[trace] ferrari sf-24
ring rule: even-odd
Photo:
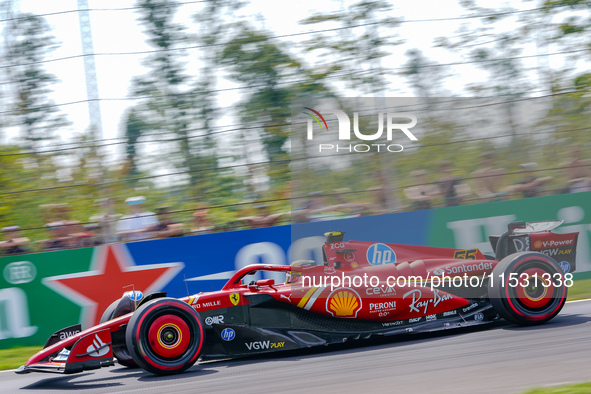
[[[555,317],[563,307],[576,265],[576,246],[578,233],[561,234],[552,232],[562,221],[525,223],[513,221],[502,235],[489,237],[494,255],[485,255],[478,249],[457,249],[345,240],[343,231],[329,231],[322,247],[323,262],[303,260],[287,265],[254,264],[238,270],[219,291],[201,293],[177,299],[168,297],[163,293],[142,294],[140,288],[125,293],[104,311],[100,324],[83,330],[79,324],[59,330],[49,338],[44,348],[18,369],[16,373],[49,372],[68,374],[114,365],[115,361],[127,367],[140,367],[154,374],[165,375],[179,373],[191,367],[195,362],[328,345],[380,336],[427,332],[492,323],[501,319],[520,325],[535,325],[544,323]],[[285,283],[276,283],[272,278],[249,281],[247,277],[259,271],[285,272]]]

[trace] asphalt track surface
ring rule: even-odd
[[[0,372],[0,393],[41,393],[77,391],[87,393],[364,393],[519,393],[535,386],[544,387],[591,381],[591,300],[567,303],[560,315],[549,323],[536,327],[521,327],[503,323],[487,328],[450,330],[444,333],[418,335],[330,347],[303,352],[278,353],[271,356],[197,364],[183,374],[166,377],[155,376],[141,370],[123,368],[118,366],[72,375],[39,374],[17,375],[13,371]]]

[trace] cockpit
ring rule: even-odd
[[[291,263],[290,266],[292,269],[286,273],[286,279],[285,284],[293,284],[298,283],[302,275],[302,270],[305,268],[314,267],[317,265],[315,261],[311,260],[299,260]]]

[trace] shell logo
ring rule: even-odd
[[[327,299],[326,308],[327,312],[331,313],[333,316],[338,317],[352,318],[356,317],[358,312],[362,306],[362,302],[361,298],[357,292],[348,288],[338,288],[330,293]]]
[[[541,248],[542,247],[542,243],[541,241],[537,241],[534,243],[534,247],[537,249]]]

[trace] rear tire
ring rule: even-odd
[[[198,313],[185,302],[172,298],[159,298],[148,302],[138,308],[129,321],[126,332],[126,342],[128,350],[135,363],[147,371],[159,375],[168,375],[182,372],[191,367],[197,360],[201,352],[205,337],[202,321]]]
[[[498,314],[506,320],[513,323],[523,325],[536,325],[545,323],[555,317],[564,306],[567,296],[564,274],[555,260],[544,254],[536,252],[518,252],[510,255],[502,259],[493,270],[493,276],[489,282],[488,292],[491,303]]]

